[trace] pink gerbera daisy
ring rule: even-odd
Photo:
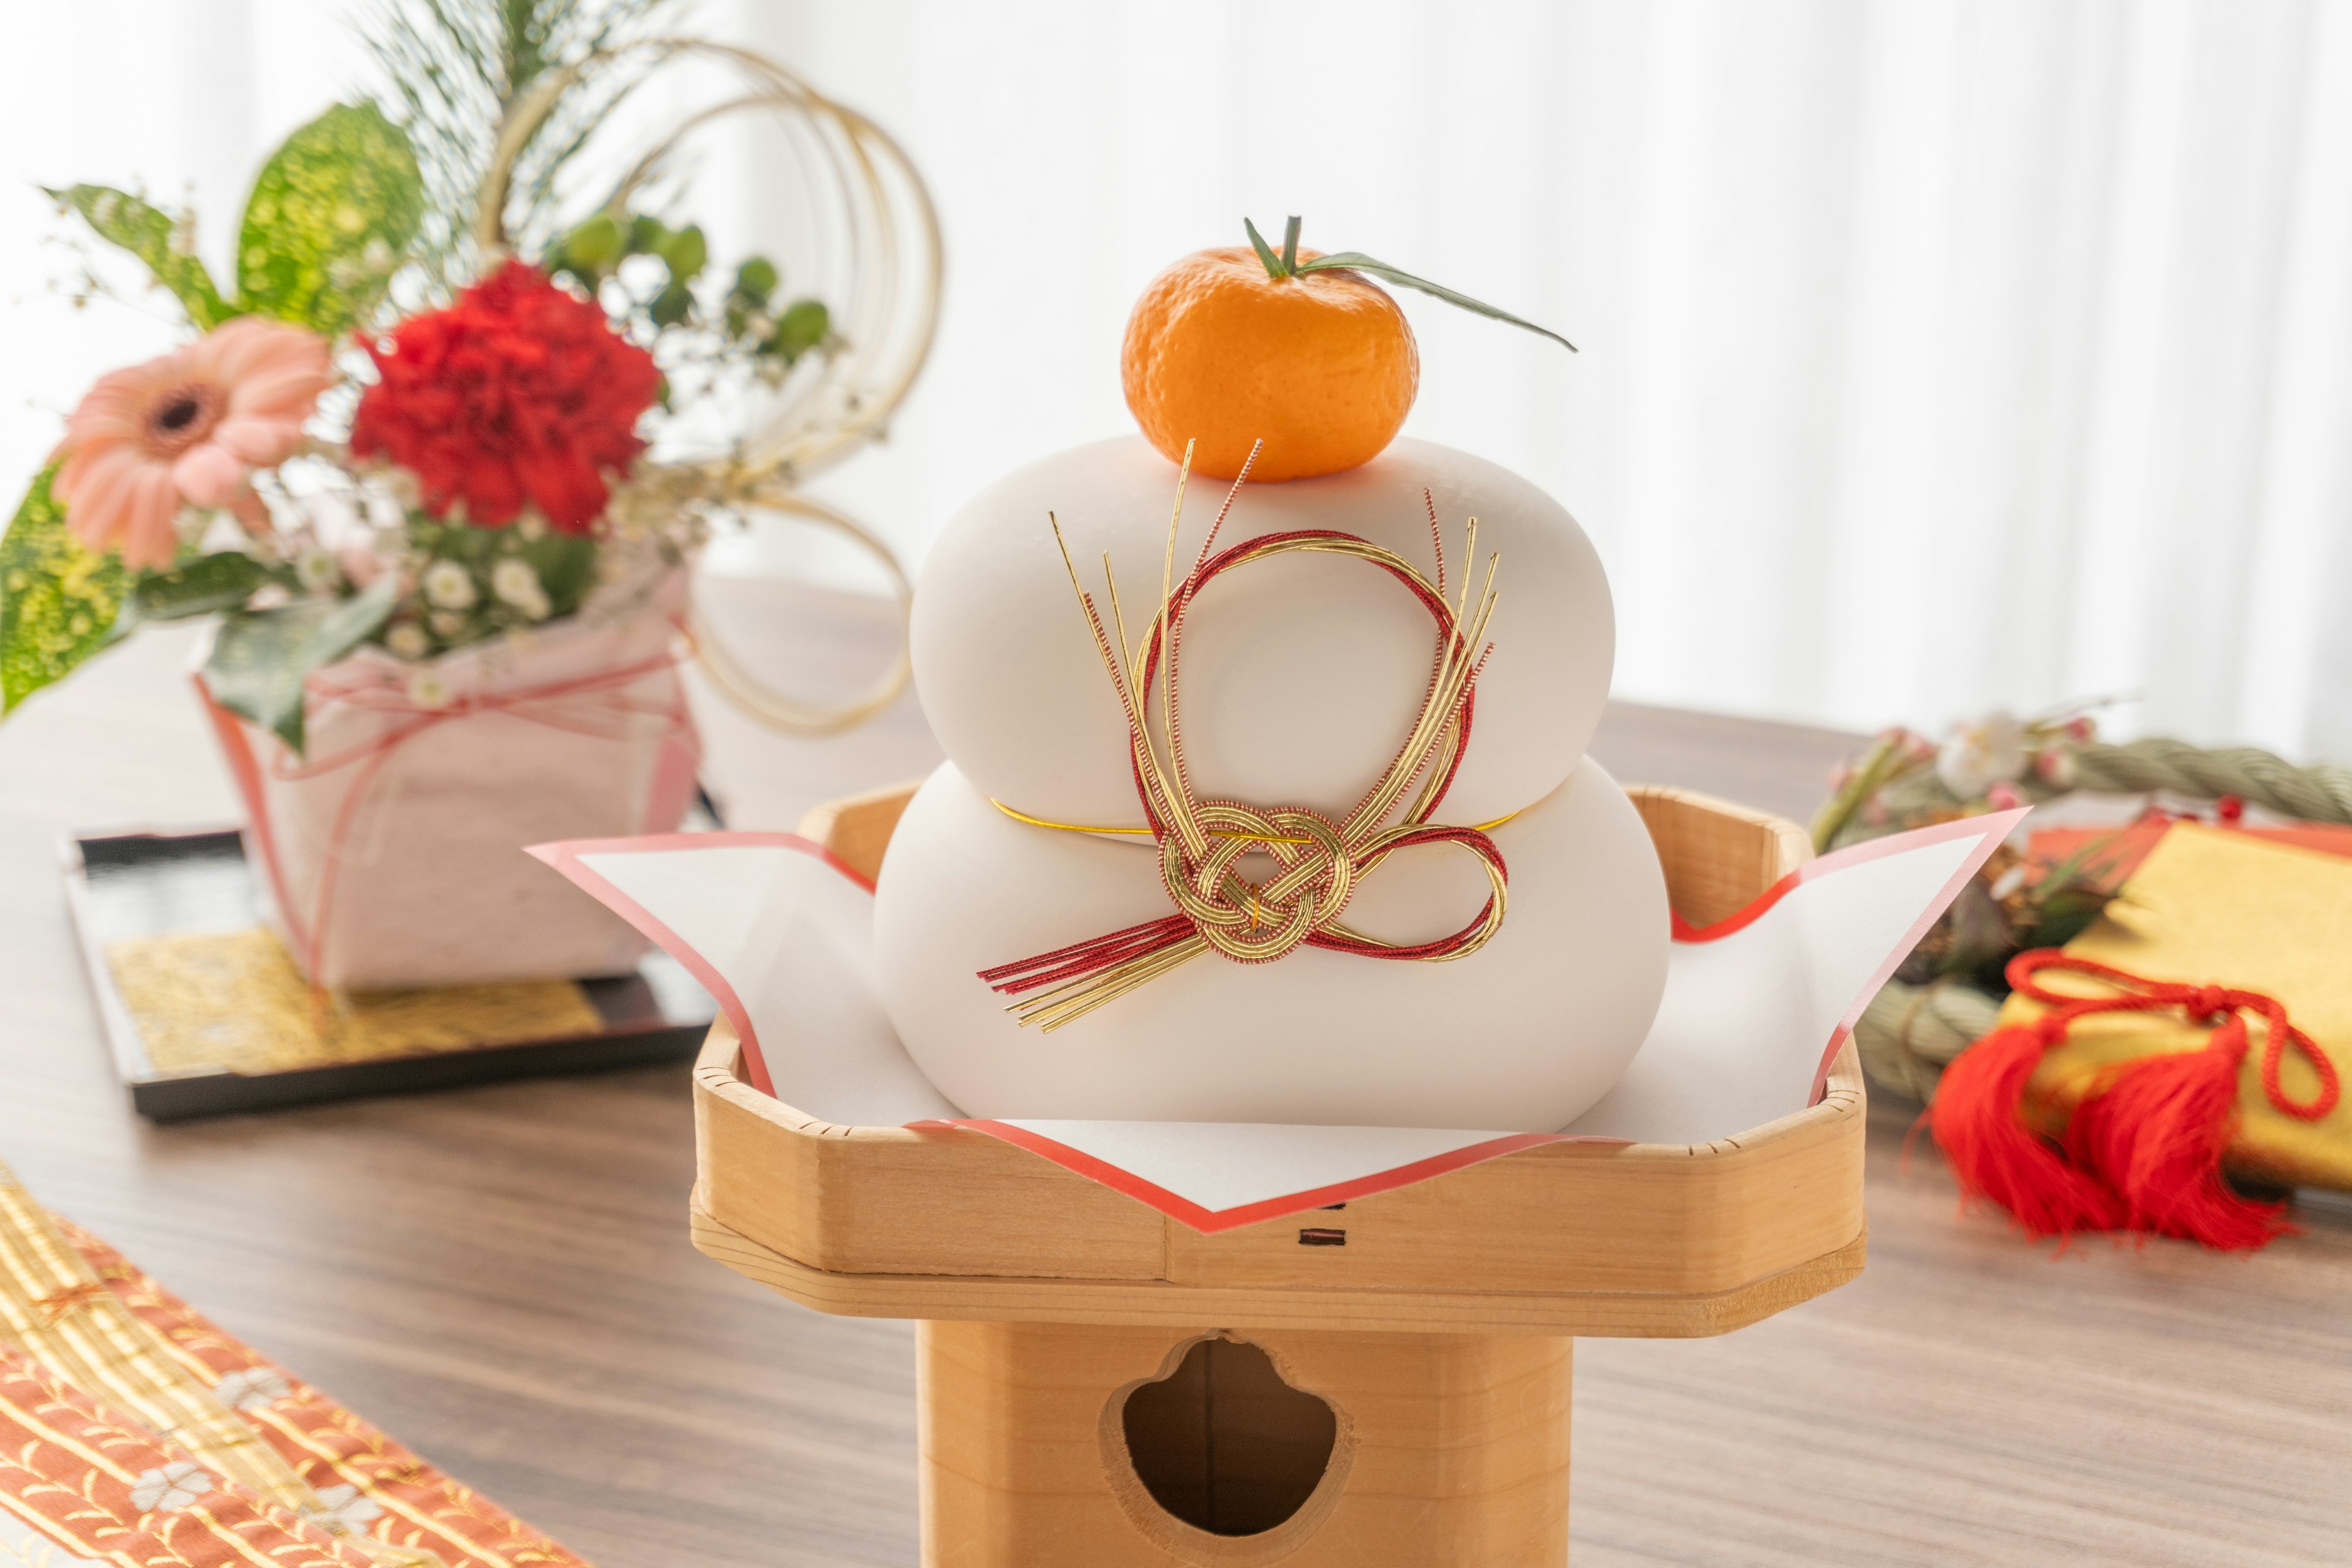
[[[169,568],[176,552],[175,518],[184,505],[234,508],[253,521],[263,516],[248,486],[253,470],[281,463],[299,447],[303,425],[330,380],[328,342],[309,330],[255,317],[242,317],[172,353],[101,376],[75,409],[60,450],[68,454],[51,492],[67,504],[68,524],[77,540],[94,552],[118,547],[124,563],[135,567]]]

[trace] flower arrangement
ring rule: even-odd
[[[876,692],[839,710],[785,703],[696,623],[683,568],[709,531],[766,511],[810,520],[866,547],[908,597],[896,558],[858,523],[795,493],[800,479],[874,437],[919,371],[937,314],[938,232],[919,178],[885,132],[757,54],[674,30],[683,0],[384,0],[369,37],[388,87],[377,101],[338,104],[294,132],[260,169],[236,229],[234,276],[216,281],[193,244],[194,219],[123,190],[86,184],[52,191],[84,251],[78,303],[140,283],[175,300],[188,334],[172,352],[99,378],[0,537],[0,715],[150,622],[209,622],[198,692],[239,796],[257,915],[318,999],[336,994],[624,973],[644,940],[519,851],[545,839],[669,831],[695,799],[701,748],[678,664],[696,652],[723,695],[793,733],[832,732],[881,709],[905,683],[905,657]],[[717,261],[703,228],[685,219],[697,134],[728,114],[761,118],[796,148],[788,178],[807,230],[789,239],[800,289],[769,255]],[[655,121],[612,111],[667,61],[699,61],[732,78],[731,96]]]
[[[389,104],[340,104],[291,135],[261,170],[239,224],[234,287],[219,287],[192,247],[193,219],[121,190],[82,184],[50,193],[96,239],[135,260],[179,304],[194,336],[171,353],[105,374],[83,397],[0,541],[0,713],[146,623],[210,616],[218,623],[205,676],[214,700],[303,752],[306,681],[368,646],[419,670],[453,651],[517,639],[583,614],[640,609],[732,496],[726,463],[653,463],[664,425],[735,381],[778,383],[838,344],[823,301],[783,299],[774,262],[751,255],[722,277],[698,226],[625,208],[628,187],[580,224],[557,221],[571,157],[643,72],[645,30],[674,6],[667,0],[435,0],[389,12],[373,41],[395,84]],[[499,242],[484,241],[473,213],[476,186],[492,189]],[[538,121],[515,147],[499,138],[534,113]],[[109,289],[93,265],[83,296]]]

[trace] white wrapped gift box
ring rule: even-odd
[[[588,611],[541,632],[460,650],[420,668],[370,647],[311,678],[304,754],[205,699],[247,812],[246,837],[267,918],[308,980],[325,988],[377,991],[527,979],[581,978],[627,972],[646,950],[641,935],[519,851],[550,837],[599,837],[675,828],[691,802],[700,747],[671,650],[678,631],[667,605],[656,599],[625,615]]]

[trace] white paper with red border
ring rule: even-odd
[[[1853,847],[1799,868],[1740,913],[1699,931],[1678,926],[1659,1016],[1627,1074],[1594,1109],[1556,1134],[1469,1130],[967,1119],[935,1090],[897,1038],[879,1000],[872,952],[872,884],[814,843],[783,833],[677,834],[541,845],[530,851],[604,902],[684,964],[709,990],[738,1032],[751,1085],[810,1115],[844,1126],[966,1127],[1005,1140],[1156,1208],[1196,1230],[1210,1234],[1387,1191],[1534,1145],[1560,1141],[1700,1144],[1758,1126],[1818,1101],[1832,1062],[1869,1000],[2018,821],[2021,810],[1967,818]]]

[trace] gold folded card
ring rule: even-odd
[[[2147,979],[2233,987],[2273,995],[2343,1073],[2352,1068],[2352,858],[2264,840],[2236,830],[2179,823],[2168,830],[2095,922],[2063,951]],[[2317,1121],[2298,1121],[2273,1109],[2261,1087],[2259,1048],[2248,1054],[2241,1077],[2241,1126],[2225,1163],[2232,1173],[2270,1184],[2352,1190],[2352,1096]],[[2150,1054],[2203,1048],[2210,1029],[2170,1013],[2109,1013],[2077,1019],[2064,1043],[2044,1055],[2029,1086],[2029,1105],[2060,1123],[2104,1069]],[[2281,1065],[2283,1086],[2295,1100],[2307,1101],[2318,1088],[2316,1073],[2291,1051]],[[2029,1021],[2042,1009],[2014,994],[2000,1011],[2002,1025]]]

